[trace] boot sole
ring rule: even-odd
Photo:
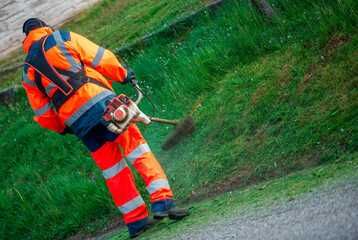
[[[180,220],[188,216],[190,214],[187,213],[179,215],[173,215],[169,213],[168,215],[169,219],[174,220]]]
[[[163,218],[168,217],[168,212],[158,212],[160,213],[155,213],[153,216],[154,219],[158,220],[162,220]]]
[[[161,220],[167,217],[172,220],[180,220],[184,218],[189,215],[188,213],[184,213],[180,215],[176,214],[172,214],[169,212],[160,212],[162,213],[157,213],[153,215],[153,218],[159,220]]]

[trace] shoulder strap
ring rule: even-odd
[[[28,57],[26,60],[26,63],[37,70],[40,74],[41,75],[45,76],[58,87],[58,89],[64,93],[65,95],[69,95],[73,90],[72,86],[61,76],[60,75],[52,65],[47,61],[44,50],[44,45],[48,36],[45,36],[45,37],[34,43],[30,50]]]
[[[41,80],[43,75],[44,76],[57,86],[58,90],[52,95],[51,100],[57,110],[85,83],[92,83],[107,89],[109,88],[106,85],[97,80],[87,77],[84,72],[83,65],[81,70],[75,73],[74,72],[57,69],[48,62],[45,55],[45,51],[46,37],[45,37],[34,43],[30,50],[29,54],[24,63],[31,67],[35,69],[35,82],[37,87],[44,95],[48,96],[44,87]],[[61,75],[69,77],[67,80],[62,79]]]
[[[41,78],[41,74],[36,71],[35,72],[35,83],[37,87],[40,91],[41,92],[46,96],[47,96],[46,90],[45,89],[42,83]]]

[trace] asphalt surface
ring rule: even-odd
[[[349,240],[358,240],[358,181],[352,180],[332,186],[324,188],[311,193],[306,194],[298,199],[294,200],[271,207],[268,209],[260,209],[242,216],[227,218],[205,226],[198,229],[194,228],[187,232],[176,236],[177,240],[186,240],[191,239],[196,240],[251,239],[249,240],[263,239],[271,240],[275,239],[295,240],[300,239]]]

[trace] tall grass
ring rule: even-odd
[[[179,118],[186,114],[192,114],[197,122],[197,130],[193,136],[169,152],[160,151],[160,146],[170,129],[158,125],[142,128],[153,149],[165,167],[178,200],[190,197],[200,190],[226,179],[234,178],[239,180],[242,185],[274,176],[283,175],[291,171],[331,161],[350,159],[357,148],[356,107],[354,100],[358,95],[355,89],[357,64],[355,58],[357,51],[357,7],[355,1],[271,1],[279,14],[272,24],[267,23],[246,1],[228,0],[220,10],[196,20],[194,27],[182,32],[179,36],[153,39],[153,43],[133,57],[129,57],[125,60],[134,68],[142,85],[158,107],[160,112],[154,112],[148,102],[143,102],[142,107],[146,112],[170,118]],[[9,107],[0,106],[0,172],[3,176],[0,181],[0,235],[7,239],[19,238],[26,239],[64,238],[80,230],[96,219],[106,219],[117,214],[103,183],[102,179],[83,146],[73,137],[56,135],[42,130],[31,121],[32,114],[21,91],[18,103]],[[118,19],[114,19],[107,35],[115,31]],[[96,18],[99,22],[103,13],[99,12]],[[132,93],[131,89],[125,88],[127,92]],[[118,86],[118,92],[124,90]]]
[[[157,104],[162,106],[162,115],[179,117],[192,112],[198,123],[198,130],[193,138],[169,153],[159,152],[174,183],[174,187],[180,198],[191,196],[193,189],[232,175],[238,176],[243,185],[254,180],[285,174],[293,170],[302,168],[333,160],[354,150],[354,103],[348,101],[354,96],[354,56],[356,37],[356,13],[353,2],[344,2],[278,1],[273,3],[280,15],[272,26],[268,24],[244,1],[232,1],[215,16],[210,16],[200,20],[199,27],[187,33],[178,41],[169,41],[165,39],[154,39],[155,44],[137,56],[128,60],[152,93]],[[332,51],[343,51],[335,57],[326,56],[325,50],[333,46],[326,46],[335,33],[339,40],[339,34],[350,36],[346,46]],[[159,149],[167,131],[158,126],[149,128],[146,133],[155,149]],[[319,112],[314,120],[306,116],[307,109]],[[338,122],[342,124],[342,129],[347,129],[339,132]],[[310,74],[313,75],[310,81],[305,80]],[[332,87],[336,85],[338,89],[329,88],[326,82]],[[338,107],[337,99],[342,100],[348,100],[341,102]],[[143,108],[150,110],[150,104]],[[338,115],[330,117],[333,112]],[[343,121],[342,114],[346,115]]]

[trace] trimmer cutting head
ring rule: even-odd
[[[164,150],[168,150],[177,144],[185,137],[193,133],[195,129],[195,124],[193,118],[190,116],[186,118],[178,123],[175,128],[173,132],[169,135],[164,143],[163,142],[162,149]]]

